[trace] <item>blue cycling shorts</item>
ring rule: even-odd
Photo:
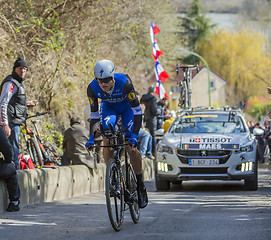
[[[101,102],[100,110],[100,114],[101,118],[100,117],[100,122],[105,130],[110,128],[109,127],[110,122],[111,123],[115,129],[116,124],[119,119],[119,117],[121,117],[123,129],[126,130],[129,126],[129,130],[125,133],[125,136],[131,136],[133,129],[134,114],[129,104],[122,103],[122,107],[118,104],[111,104],[105,101]]]

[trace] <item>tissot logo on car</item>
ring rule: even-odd
[[[232,139],[233,138],[227,137],[198,137],[194,138],[190,138],[189,141],[191,143],[230,143]]]

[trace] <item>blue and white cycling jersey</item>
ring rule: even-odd
[[[92,136],[97,129],[99,120],[100,120],[106,130],[109,123],[115,124],[119,116],[122,116],[123,127],[126,129],[130,125],[130,132],[127,133],[129,136],[132,132],[138,135],[139,130],[141,126],[142,118],[142,111],[131,80],[127,74],[115,73],[114,78],[115,84],[112,93],[110,94],[102,90],[99,85],[95,78],[88,86],[87,93],[91,109],[91,113],[90,132]],[[99,108],[98,99],[102,99],[101,104],[100,113],[98,107]]]

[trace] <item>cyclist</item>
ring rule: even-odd
[[[129,76],[124,73],[115,73],[115,68],[113,63],[108,60],[101,60],[94,66],[94,73],[95,77],[88,87],[87,92],[91,110],[90,133],[90,137],[86,145],[87,148],[92,150],[94,143],[94,138],[95,132],[101,123],[105,131],[109,129],[109,124],[115,126],[120,116],[121,116],[123,128],[125,129],[129,128],[126,135],[131,146],[127,145],[127,150],[137,178],[138,203],[140,208],[143,208],[147,206],[148,202],[147,192],[142,177],[142,158],[140,153],[137,148],[138,142],[137,140],[139,131],[142,123],[142,111],[132,82]],[[106,165],[113,153],[109,148],[104,148],[103,153]],[[109,145],[108,141],[104,136],[103,141],[105,146]],[[98,98],[101,99],[100,111],[98,111]]]

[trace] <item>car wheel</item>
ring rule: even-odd
[[[155,180],[156,186],[157,191],[168,191],[170,188],[170,182],[167,180],[159,180],[158,181],[157,176]]]
[[[253,191],[257,191],[258,189],[258,165],[256,161],[255,165],[254,176],[250,179],[245,179],[245,188],[248,190]]]

